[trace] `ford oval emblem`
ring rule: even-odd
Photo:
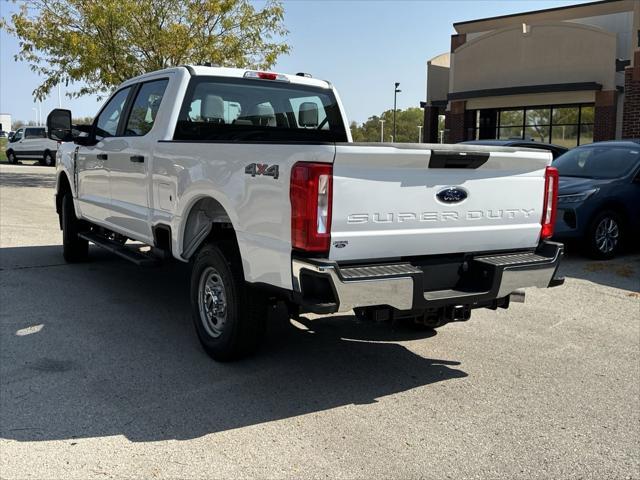
[[[447,187],[437,192],[436,196],[441,202],[449,204],[459,203],[465,200],[468,196],[467,191],[460,187]]]

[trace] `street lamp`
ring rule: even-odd
[[[396,112],[397,98],[397,94],[401,92],[400,88],[399,90],[398,88],[400,84],[399,82],[395,82],[394,93],[394,101],[393,122],[393,137],[395,141],[396,135]]]
[[[381,127],[381,137],[380,141],[381,143],[384,142],[384,126],[385,120],[381,119],[379,120]]]

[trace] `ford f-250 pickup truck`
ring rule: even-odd
[[[159,257],[191,262],[191,306],[196,331],[205,350],[216,360],[232,360],[253,351],[262,337],[268,305],[287,305],[291,316],[309,312],[324,314],[354,310],[358,315],[380,319],[408,318],[430,327],[469,319],[472,308],[507,308],[511,300],[522,300],[522,287],[548,287],[563,283],[555,275],[563,250],[562,245],[548,241],[553,232],[558,180],[550,153],[525,149],[460,145],[353,143],[339,96],[331,83],[307,76],[203,66],[181,66],[143,75],[121,84],[98,113],[92,127],[80,134],[72,129],[70,111],[55,109],[48,117],[49,136],[63,142],[57,153],[56,206],[63,235],[63,255],[68,262],[86,261],[89,241],[141,265],[153,265]]]

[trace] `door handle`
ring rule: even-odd
[[[140,155],[134,155],[129,157],[131,162],[140,163],[144,163],[144,156]]]
[[[106,154],[97,154],[97,159],[100,160],[106,160],[108,159],[108,155]]]

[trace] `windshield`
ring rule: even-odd
[[[206,77],[193,79],[186,95],[177,124],[174,139],[181,140],[245,141],[318,141],[322,142],[347,141],[346,132],[335,96],[332,90],[272,81]]]
[[[620,146],[591,146],[583,148],[577,148],[570,151],[559,157],[552,165],[558,169],[560,176],[568,176],[601,179],[617,178],[626,175],[640,160],[640,144],[637,148]]]

